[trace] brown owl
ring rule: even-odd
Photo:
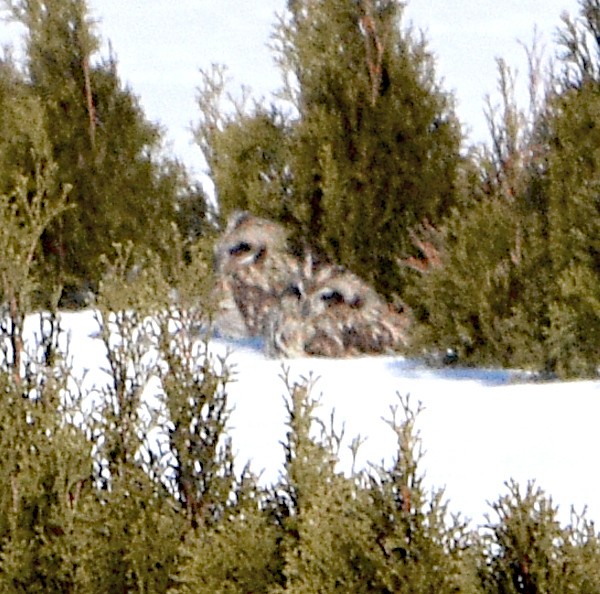
[[[237,211],[231,215],[224,233],[215,246],[216,301],[217,305],[216,326],[222,333],[231,336],[263,336],[271,310],[278,307],[280,294],[289,283],[297,266],[296,262],[287,252],[286,247],[287,235],[283,227],[270,221],[256,217],[246,212]]]
[[[371,288],[359,278],[342,267],[326,265],[314,266],[308,257],[304,266],[298,268],[298,273],[281,294],[279,308],[272,308],[267,329],[266,343],[267,353],[275,357],[319,356],[338,357],[391,353],[406,345],[406,333],[409,323],[408,314],[395,311]]]
[[[275,357],[318,356],[341,357],[395,352],[406,343],[408,316],[394,310],[370,287],[358,277],[340,266],[318,263],[309,255],[301,262],[287,251],[287,234],[282,226],[244,212],[235,212],[230,218],[223,234],[215,246],[216,299],[218,303],[216,321],[217,328],[224,334],[234,337],[260,336],[265,339],[267,354]]]

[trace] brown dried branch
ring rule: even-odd
[[[96,111],[93,99],[90,74],[89,59],[87,55],[83,59],[82,67],[84,76],[85,86],[86,103],[89,121],[89,130],[90,142],[92,149],[95,149],[96,121]]]
[[[400,266],[407,267],[422,273],[426,273],[433,269],[442,267],[442,257],[443,251],[441,234],[438,230],[426,220],[418,228],[409,230],[409,236],[413,244],[419,251],[419,255],[397,260]]]
[[[371,103],[374,107],[378,96],[382,81],[382,67],[384,50],[384,46],[378,33],[376,22],[372,15],[372,4],[371,0],[364,0],[363,3],[364,14],[360,17],[360,22],[364,32],[364,38],[367,66],[371,83]]]

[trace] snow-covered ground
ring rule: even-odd
[[[512,477],[524,487],[532,479],[558,504],[560,521],[567,524],[572,504],[579,513],[587,506],[587,517],[600,525],[600,475],[596,469],[596,460],[600,452],[600,381],[541,383],[526,383],[522,375],[505,371],[449,368],[434,370],[399,357],[375,357],[346,360],[305,359],[278,361],[265,359],[257,344],[214,340],[210,347],[216,355],[230,352],[228,361],[235,371],[235,381],[229,387],[231,414],[230,430],[239,468],[249,460],[255,473],[262,472],[261,480],[269,484],[277,479],[282,468],[286,413],[283,394],[287,393],[281,377],[284,364],[293,380],[311,375],[317,378],[314,396],[320,396],[319,415],[328,425],[333,408],[337,427],[345,426],[345,436],[341,454],[341,467],[348,470],[351,459],[349,444],[359,434],[365,441],[359,451],[357,467],[391,461],[396,451],[396,435],[382,418],[391,418],[390,407],[399,404],[397,394],[410,394],[414,407],[420,401],[425,408],[417,422],[425,453],[421,467],[427,487],[444,488],[452,512],[460,512],[479,526],[490,509],[489,504],[508,491],[503,484]],[[63,327],[71,333],[71,356],[75,374],[81,377],[86,369],[84,388],[90,391],[107,379],[101,370],[106,365],[102,345],[94,336],[98,328],[91,312],[63,314]]]

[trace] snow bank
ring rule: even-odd
[[[359,451],[357,466],[362,468],[383,462],[389,464],[396,452],[396,436],[382,418],[391,419],[390,407],[400,404],[396,394],[410,394],[414,407],[420,401],[425,407],[417,422],[425,453],[421,467],[427,487],[444,488],[452,512],[460,512],[478,525],[490,509],[488,504],[507,492],[504,483],[512,477],[523,485],[531,479],[558,503],[561,522],[568,522],[571,505],[579,512],[587,505],[589,518],[600,522],[600,475],[596,473],[594,460],[600,451],[600,382],[536,383],[519,383],[519,376],[509,372],[494,370],[429,369],[401,358],[380,357],[345,360],[301,359],[283,362],[265,359],[256,343],[230,343],[215,339],[210,348],[214,354],[223,355],[231,350],[228,360],[235,373],[235,381],[228,387],[232,410],[230,430],[239,468],[249,461],[266,485],[276,481],[284,463],[281,443],[285,436],[285,387],[281,378],[283,367],[289,368],[291,379],[311,376],[318,378],[313,396],[320,396],[319,416],[327,424],[334,409],[336,428],[345,427],[341,456],[341,470],[348,470],[351,464],[350,443],[359,434],[365,441]],[[70,337],[70,358],[74,375],[80,379],[83,390],[91,396],[98,394],[107,381],[105,348],[97,337],[98,326],[91,312],[63,314],[62,325]]]

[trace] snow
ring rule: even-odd
[[[571,505],[579,512],[587,505],[589,518],[600,520],[600,479],[590,463],[600,449],[600,382],[578,382],[543,384],[513,383],[513,374],[494,370],[432,370],[399,358],[366,358],[349,360],[296,360],[286,362],[293,378],[311,374],[320,378],[316,386],[321,396],[320,418],[327,423],[333,408],[338,422],[345,424],[345,442],[342,451],[342,468],[348,470],[351,462],[349,444],[358,435],[367,439],[359,451],[357,467],[364,467],[370,463],[389,462],[396,452],[396,435],[383,419],[391,419],[390,407],[399,404],[397,394],[410,394],[414,407],[420,401],[425,408],[416,421],[425,452],[421,469],[425,471],[427,486],[444,489],[452,511],[460,512],[480,525],[489,509],[489,504],[506,492],[505,482],[512,478],[524,486],[532,479],[558,504],[561,521],[568,521]],[[265,360],[261,355],[246,349],[234,354],[239,381],[229,389],[235,409],[232,419],[234,444],[241,459],[253,461],[256,470],[264,469],[266,481],[275,479],[283,461],[283,453],[276,444],[284,438],[284,409],[282,395],[285,389],[281,380],[281,362]]]
[[[317,414],[328,427],[333,409],[335,428],[345,427],[340,456],[340,470],[349,471],[351,463],[350,444],[358,434],[365,440],[358,453],[356,468],[390,462],[396,452],[396,436],[384,419],[391,419],[391,407],[399,404],[398,394],[409,395],[414,408],[420,401],[425,409],[416,419],[425,454],[421,464],[427,488],[444,488],[451,512],[459,512],[476,526],[482,524],[492,502],[508,492],[504,482],[514,478],[523,488],[533,479],[559,507],[559,520],[568,524],[572,505],[578,513],[587,508],[587,518],[600,522],[600,476],[595,470],[595,459],[600,451],[600,381],[528,383],[521,373],[498,370],[448,368],[432,369],[401,357],[368,357],[348,360],[304,359],[281,361],[265,359],[257,342],[229,342],[215,338],[209,346],[213,354],[227,357],[236,379],[228,386],[229,402],[232,407],[229,430],[239,470],[247,461],[265,484],[270,484],[280,477],[284,456],[281,444],[286,434],[285,387],[281,376],[286,368],[292,381],[311,376],[317,379],[313,396],[321,397]],[[70,357],[74,376],[80,378],[83,392],[98,396],[107,380],[105,350],[97,336],[98,326],[92,311],[62,314],[62,326],[70,336]],[[149,381],[150,392],[160,390],[156,381]]]

